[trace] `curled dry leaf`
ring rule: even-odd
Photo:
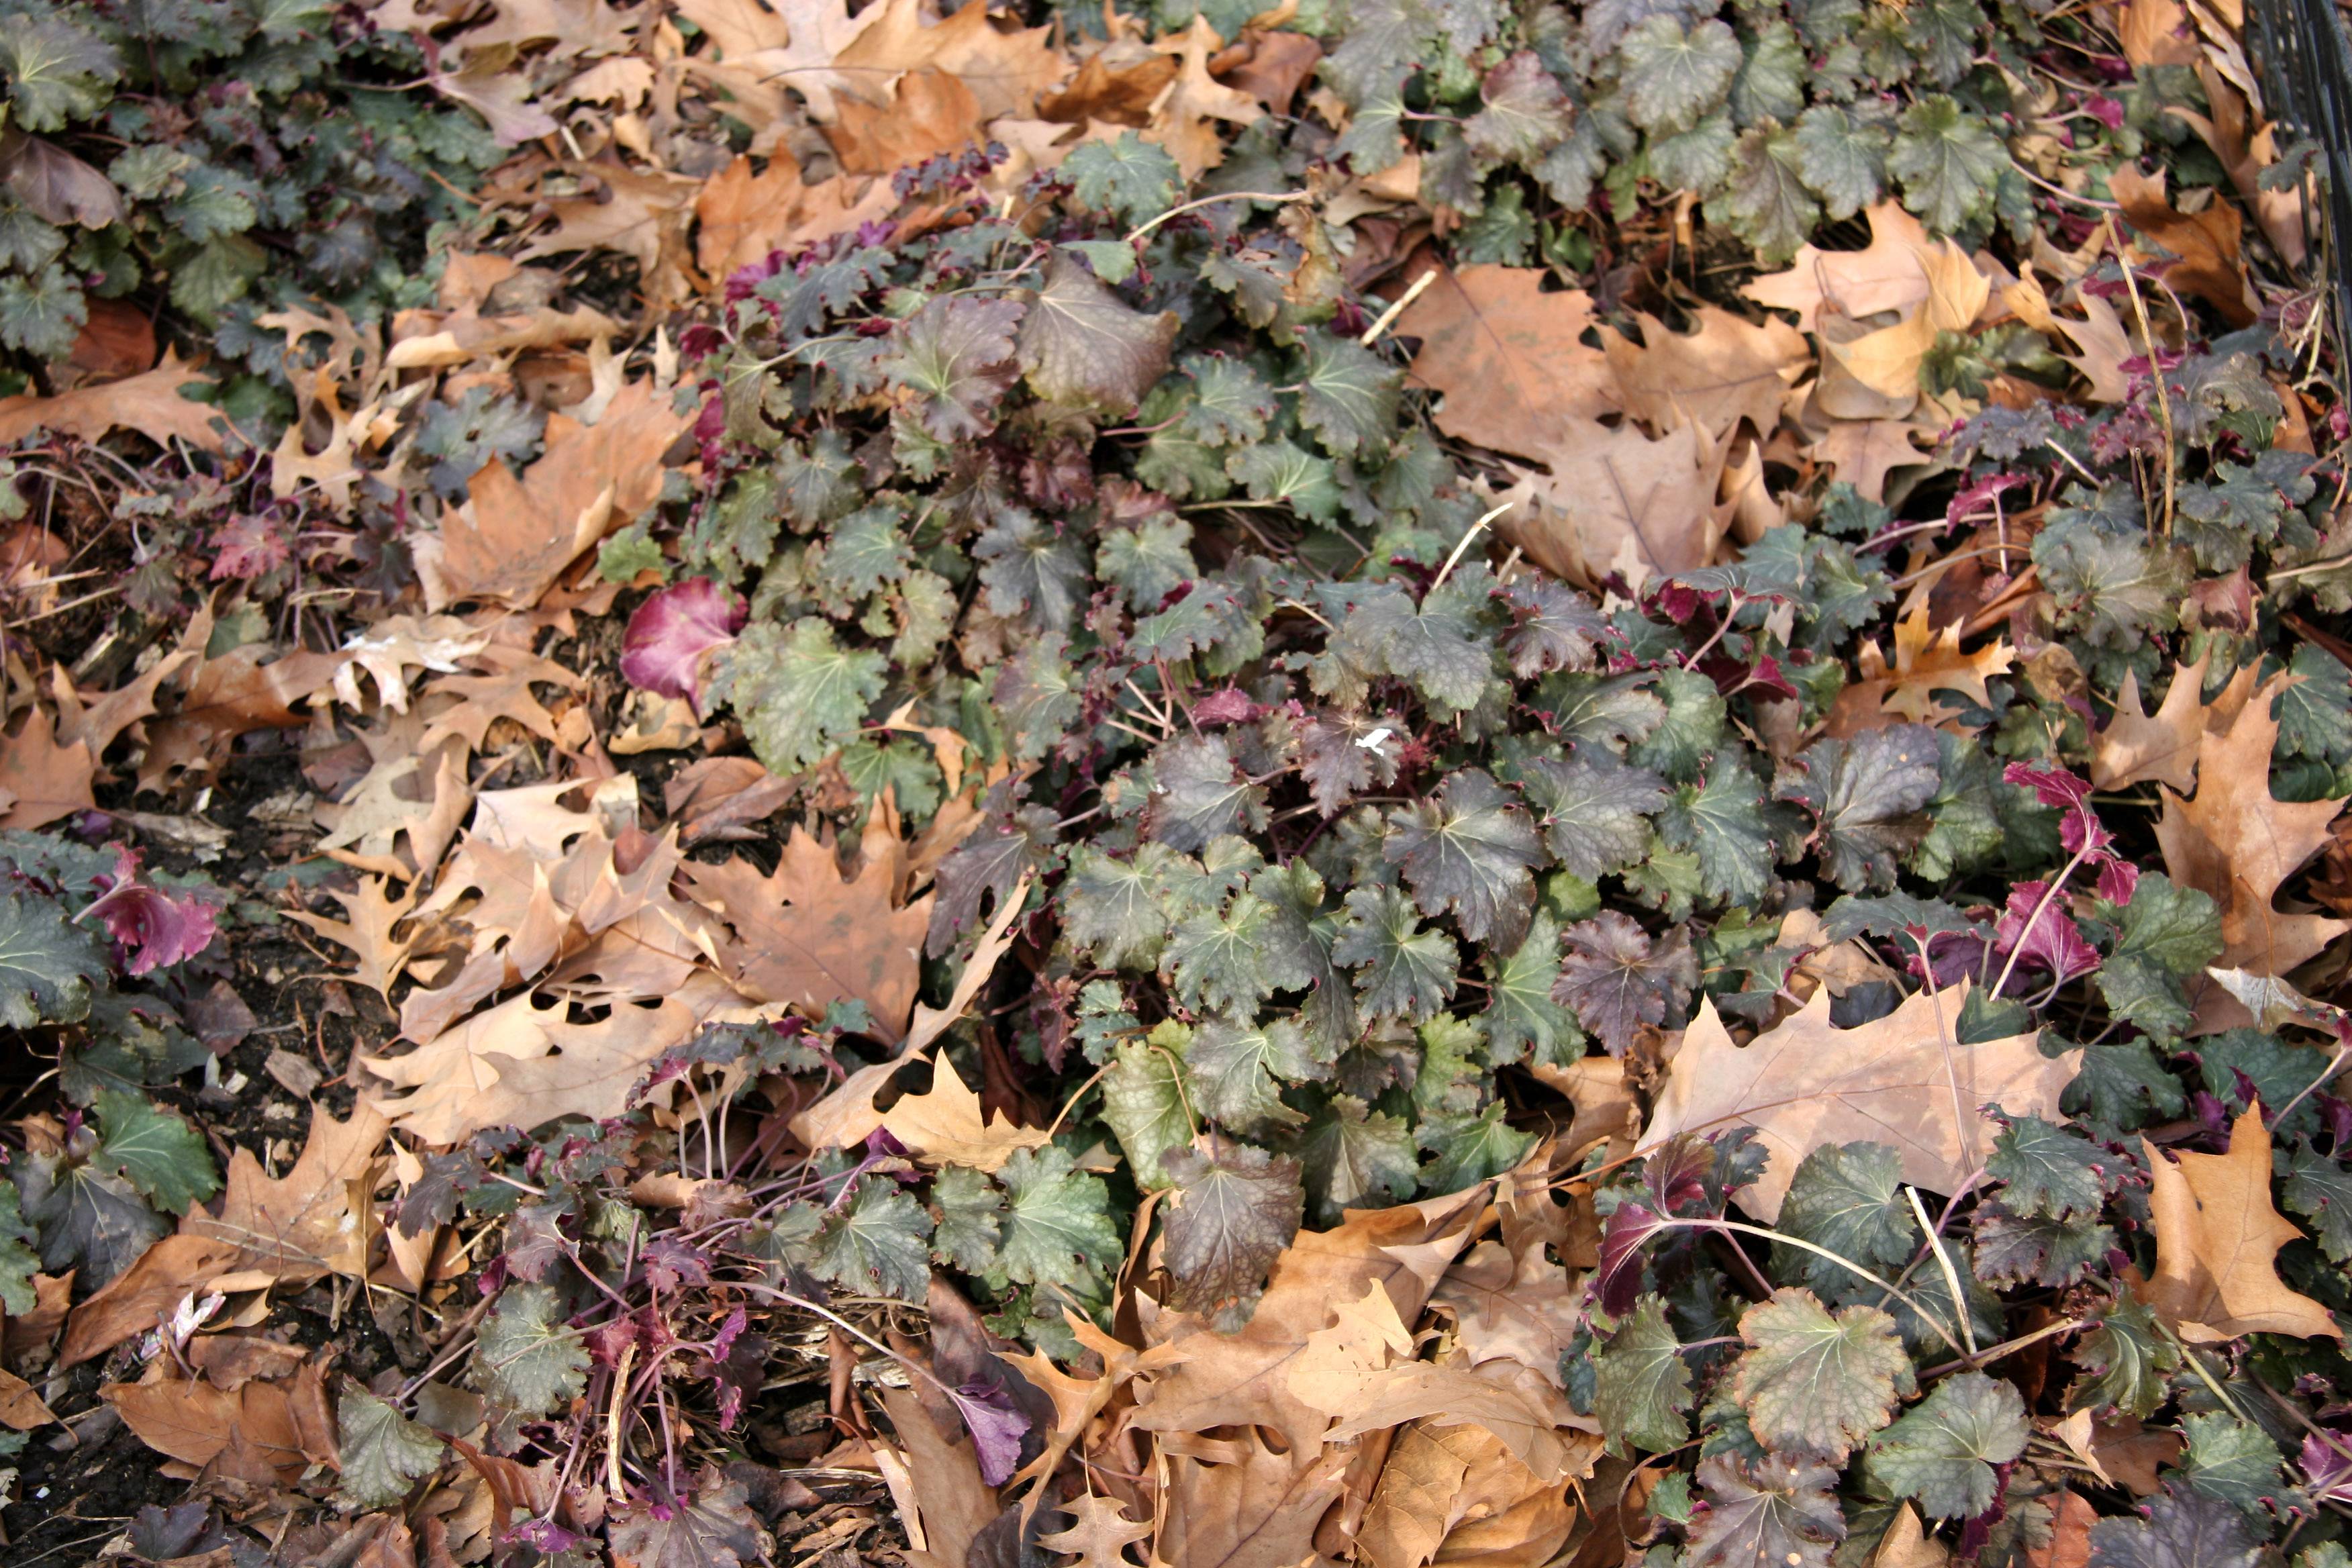
[[[2169,1157],[2144,1139],[2142,1145],[2150,1173],[2149,1201],[2158,1244],[2158,1268],[2143,1292],[2147,1302],[2188,1342],[2214,1343],[2257,1332],[2312,1337],[2342,1338],[2332,1316],[2322,1304],[2288,1288],[2275,1272],[2275,1254],[2303,1234],[2278,1214],[2272,1201],[2272,1141],[2260,1103],[2252,1104],[2235,1121],[2227,1152],[2217,1155],[2181,1151]]]
[[[1757,1182],[1740,1194],[1740,1205],[1769,1223],[1775,1221],[1798,1166],[1816,1147],[1854,1141],[1887,1143],[1900,1152],[1905,1180],[1931,1192],[1955,1194],[1989,1152],[1999,1127],[1979,1108],[1997,1103],[2010,1113],[2059,1120],[2059,1096],[2079,1069],[2080,1050],[2045,1058],[2034,1032],[1964,1045],[1956,1043],[1951,1028],[1970,991],[1966,981],[1939,992],[1919,991],[1883,1018],[1847,1031],[1832,1026],[1829,988],[1819,989],[1802,1009],[1741,1047],[1733,1041],[1710,1000],[1703,999],[1657,1097],[1643,1146],[1654,1148],[1679,1133],[1704,1135],[1735,1125],[1752,1125],[1771,1156]]]

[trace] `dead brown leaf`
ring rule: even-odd
[[[1069,62],[1051,47],[1049,27],[998,29],[985,5],[968,5],[938,23],[926,22],[924,0],[887,0],[860,16],[857,34],[840,47],[831,63],[837,75],[835,91],[879,106],[891,102],[889,89],[904,73],[931,69],[957,79],[973,94],[984,120],[1034,115],[1038,97],[1069,74]]]
[[[2260,307],[2245,274],[2241,250],[2242,220],[2234,204],[2215,200],[2192,216],[2177,212],[2167,195],[2165,174],[2145,175],[2128,162],[2110,174],[2109,185],[2131,226],[2179,259],[2156,263],[2152,270],[2175,292],[2206,300],[2233,326],[2245,327],[2258,318]]]
[[[1710,305],[1696,311],[1694,331],[1676,332],[1646,313],[1634,313],[1642,330],[1639,342],[1613,330],[1603,331],[1601,342],[1625,411],[1660,431],[1671,431],[1695,420],[1713,440],[1722,440],[1744,419],[1764,437],[1778,428],[1784,393],[1814,358],[1802,335],[1774,317],[1754,324]]]
[[[413,912],[416,892],[413,886],[395,900],[388,894],[389,879],[381,876],[361,879],[351,893],[328,889],[343,906],[347,920],[339,921],[301,910],[288,910],[288,916],[353,953],[356,965],[352,978],[376,990],[388,1003],[390,988],[405,968],[415,936],[394,937],[395,929]]]
[[[47,398],[26,393],[0,399],[0,447],[12,446],[36,431],[44,429],[93,442],[117,429],[128,429],[164,446],[177,440],[215,454],[226,447],[225,420],[216,407],[186,400],[179,391],[184,385],[206,382],[193,363],[180,360],[175,350],[166,348],[163,362],[152,371]]]
[[[902,1096],[883,1116],[880,1125],[919,1159],[932,1165],[968,1165],[993,1173],[1019,1149],[1045,1147],[1051,1140],[1045,1129],[1014,1126],[1001,1113],[984,1120],[980,1098],[963,1081],[950,1059],[942,1052],[934,1059],[932,1086],[925,1094]]]
[[[1562,421],[1559,437],[1542,456],[1552,472],[1530,477],[1539,505],[1517,509],[1499,524],[1507,538],[1542,568],[1580,585],[1597,587],[1613,574],[1622,574],[1632,587],[1659,574],[1685,571],[1707,564],[1727,532],[1732,507],[1717,499],[1726,452],[1695,423],[1684,423],[1654,441],[1631,423],[1613,429],[1571,416]]]
[[[333,1460],[335,1427],[324,1388],[322,1363],[308,1360],[295,1375],[283,1381],[252,1381],[230,1393],[206,1380],[168,1379],[159,1375],[166,1363],[157,1362],[142,1383],[109,1384],[100,1392],[140,1440],[154,1451],[232,1479],[260,1483],[291,1484],[313,1463]]]
[[[877,105],[849,98],[841,102],[839,118],[825,132],[844,170],[851,174],[887,175],[902,167],[963,148],[986,135],[978,97],[961,79],[942,70],[927,68],[908,72],[898,79],[891,98]]]
[[[492,461],[472,478],[467,504],[443,511],[439,532],[419,536],[415,547],[416,567],[433,611],[467,600],[488,600],[520,609],[531,606],[570,564],[613,527],[624,525],[654,503],[663,484],[662,457],[693,417],[677,415],[648,381],[627,385],[593,427],[560,413],[549,416],[543,454],[519,480],[502,462]]]
[[[2168,874],[2177,884],[2207,892],[2221,910],[2225,947],[2219,966],[2282,976],[2312,957],[2352,923],[2314,914],[2280,912],[2273,903],[2284,882],[2329,843],[2329,826],[2344,807],[2343,799],[2293,803],[2275,800],[2270,792],[2270,762],[2279,726],[2271,713],[2275,699],[2295,677],[2283,673],[2263,686],[2222,731],[2208,729],[2198,737],[2196,796],[2187,801],[2168,787],[2156,832]],[[2248,1023],[2244,1007],[2213,982],[2192,983],[2200,1034]]]
[[[1409,280],[1434,271],[1433,283],[1398,318],[1395,331],[1422,341],[1410,372],[1414,382],[1444,395],[1435,416],[1439,427],[1453,437],[1526,458],[1538,458],[1562,445],[1568,419],[1596,419],[1618,409],[1618,396],[1605,353],[1580,342],[1596,320],[1589,295],[1581,290],[1543,291],[1547,269],[1481,265],[1454,269],[1425,256],[1408,268]]]
[[[1998,637],[1973,654],[1961,650],[1961,628],[1957,623],[1938,629],[1932,626],[1929,607],[1924,600],[1895,623],[1895,658],[1891,667],[1876,644],[1865,641],[1859,650],[1856,679],[1840,691],[1832,710],[1827,732],[1836,737],[1904,720],[1916,722],[1928,719],[1935,689],[1950,689],[1967,694],[1981,705],[1990,700],[1984,682],[2012,668],[2015,651]]]
[[[1936,420],[1885,419],[1832,419],[1824,437],[1807,449],[1807,456],[1833,468],[1839,480],[1853,485],[1860,495],[1873,500],[1884,499],[1886,477],[1897,468],[1938,464],[1941,460],[1932,447],[1944,426]],[[1929,443],[1924,450],[1918,441]]]
[[[1901,1154],[1905,1180],[1934,1193],[1955,1193],[1989,1153],[1996,1127],[1980,1109],[1996,1102],[2009,1112],[2059,1118],[2058,1099],[2079,1066],[2079,1050],[2044,1058],[2035,1031],[1963,1046],[1953,1041],[1949,1028],[1969,991],[1967,982],[1937,994],[1915,993],[1890,1015],[1850,1031],[1831,1026],[1829,988],[1819,989],[1802,1009],[1739,1047],[1706,1000],[1668,1067],[1643,1142],[1653,1148],[1678,1133],[1704,1134],[1734,1124],[1753,1126],[1770,1158],[1757,1184],[1741,1194],[1741,1205],[1769,1223],[1775,1221],[1797,1166],[1811,1151],[1828,1143],[1864,1141],[1892,1145]]]
[[[2217,1155],[2179,1151],[2169,1159],[2144,1138],[2143,1150],[2150,1173],[2150,1206],[2158,1247],[2158,1269],[2143,1292],[2145,1300],[2188,1342],[2216,1343],[2257,1331],[2305,1338],[2342,1336],[2324,1305],[2288,1288],[2275,1273],[2274,1255],[2303,1233],[2278,1214],[2272,1201],[2272,1140],[2257,1102],[2236,1119],[2227,1152]]]
[[[2126,673],[2109,724],[2094,738],[2091,776],[2094,786],[2102,791],[2118,790],[2140,782],[2160,781],[2177,792],[2188,792],[2194,783],[2200,743],[2209,727],[2218,721],[2223,729],[2251,691],[2252,667],[2247,667],[2209,710],[2202,700],[2202,684],[2209,656],[2201,656],[2194,664],[2177,666],[2164,699],[2153,717],[2146,713],[2135,673]],[[2229,690],[2238,691],[2237,702],[2229,704]]]
[[[1211,76],[1209,62],[1222,42],[1204,16],[1195,13],[1187,30],[1159,40],[1153,48],[1177,58],[1180,71],[1155,100],[1144,139],[1158,142],[1175,159],[1188,182],[1223,161],[1226,138],[1211,121],[1245,127],[1265,116],[1265,106],[1249,93],[1223,84]]]
[[[322,1106],[313,1104],[310,1131],[300,1156],[284,1176],[272,1178],[248,1149],[237,1148],[231,1161],[220,1214],[215,1217],[196,1207],[182,1221],[181,1235],[234,1245],[239,1250],[230,1268],[211,1279],[215,1289],[255,1289],[268,1285],[303,1284],[334,1272],[360,1279],[366,1272],[363,1236],[351,1201],[352,1184],[370,1175],[390,1126],[377,1110],[362,1100],[347,1120],[338,1121]]]
[[[58,1363],[66,1368],[104,1352],[132,1335],[155,1330],[198,1282],[211,1279],[233,1265],[242,1253],[241,1246],[223,1239],[184,1233],[162,1238],[126,1270],[69,1313]]]
[[[0,1369],[0,1425],[22,1433],[58,1420],[34,1387],[12,1373]]]
[[[835,1000],[863,1000],[885,1037],[895,1038],[906,1031],[919,976],[918,956],[929,921],[929,896],[899,909],[892,903],[903,872],[895,857],[870,856],[851,878],[843,877],[834,848],[803,829],[796,829],[786,843],[775,872],[762,876],[752,863],[739,858],[719,866],[694,865],[688,869],[694,898],[729,923],[736,939],[719,953],[729,977],[752,997],[819,1008]]]
[[[1825,300],[1856,320],[1886,311],[1906,311],[1927,299],[1929,280],[1917,258],[1931,244],[1926,229],[1899,202],[1890,199],[1867,209],[1872,244],[1860,251],[1826,251],[1809,244],[1799,250],[1789,269],[1754,279],[1741,292],[1759,304],[1796,311],[1801,331],[1816,331],[1818,312]]]
[[[37,706],[27,713],[13,737],[0,732],[0,830],[29,831],[80,811],[94,808],[92,749],[84,740],[58,744],[54,721],[47,710]]]

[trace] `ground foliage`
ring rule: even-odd
[[[1058,34],[898,0],[880,7],[58,11],[10,26],[0,331],[32,390],[3,404],[11,638],[0,814],[0,1023],[44,1060],[0,1182],[0,1412],[14,1453],[100,1411],[197,1484],[110,1550],[148,1561],[712,1564],[854,1547],[887,1507],[905,1560],[1376,1563],[2341,1563],[2352,1107],[2340,1098],[2352,740],[2340,411],[2301,226],[2302,156],[2258,122],[2242,39],[2174,7],[1423,5],[1064,11]],[[257,1148],[206,1132],[260,1082],[232,1064],[257,1026],[229,955],[266,934],[315,940],[353,1037],[255,1060],[297,1118]],[[204,803],[273,763],[294,784],[236,807],[278,869],[228,879]],[[397,1364],[346,1367],[283,1332],[282,1302],[380,1329]]]

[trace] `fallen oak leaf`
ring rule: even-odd
[[[1801,335],[1776,318],[1754,324],[1713,306],[1701,306],[1695,315],[1696,330],[1678,333],[1647,313],[1634,312],[1642,331],[1639,342],[1612,328],[1602,332],[1603,348],[1624,410],[1656,429],[1667,432],[1696,420],[1711,438],[1720,441],[1744,420],[1767,437],[1778,427],[1784,392],[1814,359]]]
[[[1795,311],[1801,331],[1816,331],[1818,310],[1825,301],[1859,320],[1885,311],[1906,312],[1928,298],[1928,280],[1919,255],[1930,243],[1927,229],[1897,201],[1891,198],[1867,209],[1872,244],[1860,251],[1827,251],[1810,244],[1800,249],[1787,270],[1755,278],[1740,291],[1759,304]]]
[[[1581,290],[1544,292],[1548,269],[1480,265],[1454,269],[1432,258],[1409,270],[1408,286],[1433,279],[1398,318],[1396,333],[1422,340],[1410,372],[1412,382],[1442,395],[1435,421],[1446,434],[1526,458],[1538,459],[1558,442],[1566,418],[1595,419],[1618,410],[1619,399],[1606,354],[1580,341],[1596,319],[1589,294]]]
[[[1068,1529],[1037,1537],[1039,1546],[1076,1557],[1076,1568],[1133,1568],[1123,1549],[1153,1535],[1154,1524],[1128,1519],[1119,1500],[1093,1494],[1071,1500],[1064,1509],[1075,1516],[1075,1521]]]
[[[2167,196],[2165,174],[2144,175],[2129,162],[2109,175],[2109,186],[2131,226],[2179,259],[2157,263],[2151,269],[2166,285],[2179,293],[2206,300],[2234,327],[2249,326],[2259,316],[2259,304],[2247,279],[2241,253],[2242,220],[2234,204],[2214,200],[2194,215],[2182,215]]]
[[[226,443],[225,416],[213,405],[189,400],[181,394],[182,386],[212,384],[197,373],[197,365],[179,359],[175,350],[167,348],[162,363],[142,374],[46,398],[26,393],[0,399],[0,447],[11,446],[43,428],[93,443],[118,428],[131,430],[163,447],[178,439],[207,452],[221,453]]]
[[[2180,1150],[2168,1158],[2146,1139],[2141,1140],[2150,1175],[2149,1203],[2158,1245],[2158,1271],[2141,1292],[2147,1304],[2191,1342],[2222,1342],[2252,1332],[2277,1333],[2301,1338],[2343,1336],[2324,1305],[2288,1288],[2275,1272],[2275,1254],[2303,1233],[2279,1215],[2272,1201],[2272,1139],[2259,1103],[2251,1103],[2234,1122],[2228,1150],[2218,1156]]]
[[[154,1451],[233,1479],[289,1485],[317,1462],[333,1460],[335,1426],[324,1391],[323,1364],[313,1360],[288,1381],[255,1380],[229,1393],[205,1380],[162,1380],[106,1385],[99,1392],[139,1439]]]
[[[322,1106],[313,1103],[310,1131],[302,1152],[283,1177],[271,1177],[249,1150],[237,1148],[230,1163],[220,1215],[214,1216],[196,1207],[182,1221],[181,1235],[228,1243],[239,1248],[234,1268],[206,1282],[224,1289],[308,1283],[332,1272],[361,1278],[366,1269],[362,1228],[351,1203],[353,1184],[372,1174],[390,1123],[363,1100],[347,1120],[338,1121]]]
[[[2036,1031],[1965,1045],[1952,1042],[1948,1031],[1970,989],[1965,980],[1938,993],[1916,992],[1885,1017],[1848,1031],[1832,1026],[1830,989],[1820,987],[1803,1008],[1742,1047],[1734,1043],[1709,999],[1703,999],[1659,1093],[1643,1147],[1652,1150],[1679,1133],[1704,1134],[1732,1126],[1753,1126],[1770,1157],[1756,1183],[1741,1192],[1740,1205],[1768,1223],[1776,1222],[1790,1182],[1805,1156],[1824,1144],[1863,1141],[1890,1144],[1901,1154],[1905,1180],[1931,1192],[1952,1194],[1982,1164],[1998,1128],[1979,1109],[1996,1102],[2011,1114],[2060,1119],[2058,1099],[2080,1065],[2080,1049],[2045,1058]]]
[[[922,1095],[904,1095],[882,1116],[881,1129],[898,1140],[917,1159],[935,1166],[967,1165],[993,1173],[1020,1148],[1043,1148],[1052,1142],[1047,1130],[1013,1125],[1001,1112],[984,1121],[981,1099],[964,1083],[951,1060],[941,1051],[934,1059],[932,1087]]]
[[[2282,913],[2274,905],[2281,885],[2330,842],[2330,826],[2346,805],[2343,798],[2286,803],[2273,797],[2270,785],[2271,761],[2280,726],[2272,710],[2278,696],[2300,678],[2284,670],[2262,686],[2221,732],[2208,728],[2198,739],[2196,796],[2187,799],[2167,787],[2156,832],[2168,872],[2176,884],[2203,891],[2221,911],[2224,947],[2220,966],[2282,976],[2314,956],[2352,923],[2315,914]],[[2208,1033],[2246,1023],[2246,1009],[2217,984],[2198,983],[2196,1033]]]
[[[30,831],[79,811],[94,809],[93,781],[95,771],[93,748],[84,740],[59,745],[52,716],[37,705],[28,711],[13,737],[0,732],[0,830]]]

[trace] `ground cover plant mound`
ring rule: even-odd
[[[1230,1564],[2339,1565],[2352,1451],[2345,1358],[2352,671],[2340,367],[2306,219],[2317,187],[2231,17],[2178,7],[1384,5],[1039,10],[679,5],[384,5],[303,14],[48,12],[6,37],[17,395],[1,403],[0,1019],[12,1045],[0,1239],[0,1496],[13,1554],[237,1564]]]

